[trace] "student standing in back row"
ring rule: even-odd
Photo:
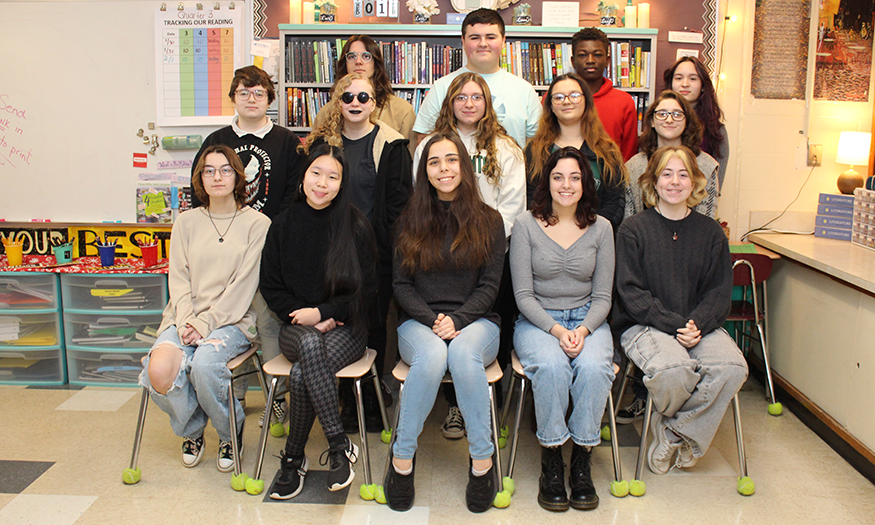
[[[232,148],[242,161],[245,175],[244,203],[272,219],[291,204],[299,181],[303,158],[296,149],[300,142],[296,135],[284,127],[274,125],[266,114],[268,106],[275,100],[275,93],[273,84],[268,74],[256,66],[248,66],[236,70],[228,94],[235,107],[236,114],[230,125],[211,133],[205,140],[193,163],[195,167],[206,149],[215,144],[224,144]],[[259,291],[253,300],[258,336],[265,362],[279,355],[278,341],[280,322],[270,310]],[[282,422],[286,416],[288,404],[279,397],[273,404],[273,416]],[[246,393],[245,382],[239,388],[235,382],[235,396],[242,401]],[[192,194],[193,208],[201,204],[197,194]],[[198,175],[192,171],[192,178]]]
[[[489,86],[493,99],[493,106],[501,124],[521,148],[525,147],[526,137],[533,137],[537,129],[541,111],[540,101],[531,85],[523,79],[500,68],[501,52],[505,44],[505,25],[500,15],[494,10],[482,8],[470,12],[462,23],[462,44],[468,62],[465,66],[437,80],[421,104],[413,129],[417,142],[433,130],[442,105],[450,84],[455,77],[466,72],[474,72],[480,74]]]
[[[586,28],[573,35],[572,40],[573,61],[576,73],[583,78],[593,95],[594,103],[604,128],[621,150],[624,162],[628,160],[638,152],[638,126],[637,113],[634,101],[628,93],[614,88],[613,82],[602,75],[610,62],[608,35],[596,28]]]

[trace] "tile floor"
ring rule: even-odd
[[[319,481],[318,457],[327,446],[317,424],[308,447],[312,474],[300,499],[280,502],[231,491],[229,475],[220,473],[214,468],[217,438],[212,427],[206,433],[207,450],[204,461],[195,469],[184,469],[179,462],[180,442],[170,431],[165,414],[150,404],[139,463],[144,475],[140,483],[131,487],[122,483],[122,471],[129,463],[139,401],[139,390],[114,388],[52,389],[0,385],[0,524],[59,525],[199,523],[210,524],[308,523],[329,524],[378,524],[579,523],[646,524],[829,524],[858,525],[875,523],[875,488],[789,412],[777,418],[768,415],[761,385],[750,380],[740,394],[750,474],[756,482],[756,495],[744,498],[735,492],[737,461],[732,418],[726,417],[710,452],[695,468],[658,477],[644,470],[647,493],[643,498],[613,498],[608,491],[613,474],[610,447],[604,444],[594,452],[594,477],[602,502],[596,511],[553,514],[540,509],[536,501],[540,454],[534,436],[528,429],[528,412],[524,417],[514,478],[517,490],[510,508],[473,516],[463,506],[467,463],[465,441],[445,441],[438,431],[446,409],[440,400],[422,434],[416,472],[417,505],[408,513],[395,513],[384,506],[361,500],[358,495],[364,468],[360,463],[354,485],[330,504]],[[245,471],[253,472],[259,428],[256,423],[263,395],[258,390],[248,394]],[[619,429],[624,479],[633,478],[639,424]],[[387,450],[377,434],[370,434],[374,478],[381,479]],[[283,439],[269,438],[264,478],[268,484],[275,474]]]

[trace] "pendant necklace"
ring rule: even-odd
[[[238,209],[235,209],[234,215],[233,215],[228,227],[224,233],[220,233],[213,220],[210,212],[209,207],[207,207],[208,215],[211,223],[219,236],[219,243],[224,243],[224,238],[227,234],[236,216]]]
[[[678,238],[677,231],[677,230],[673,231],[672,240],[676,242]],[[690,208],[687,208],[684,216],[681,220],[685,218],[690,214],[691,210]],[[665,218],[664,214],[661,211],[657,205],[656,209],[659,214],[664,218]]]

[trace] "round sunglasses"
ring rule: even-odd
[[[356,94],[349,92],[344,92],[341,97],[342,103],[348,104],[352,103],[356,97],[361,104],[365,104],[371,99],[371,95],[366,92],[360,92]]]

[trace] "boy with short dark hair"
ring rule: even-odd
[[[604,128],[620,148],[625,162],[638,152],[638,120],[634,101],[628,93],[615,89],[611,81],[603,76],[605,69],[610,62],[610,45],[607,35],[597,28],[589,27],[575,33],[572,38],[573,63],[577,74],[582,77],[593,94],[595,105]]]

